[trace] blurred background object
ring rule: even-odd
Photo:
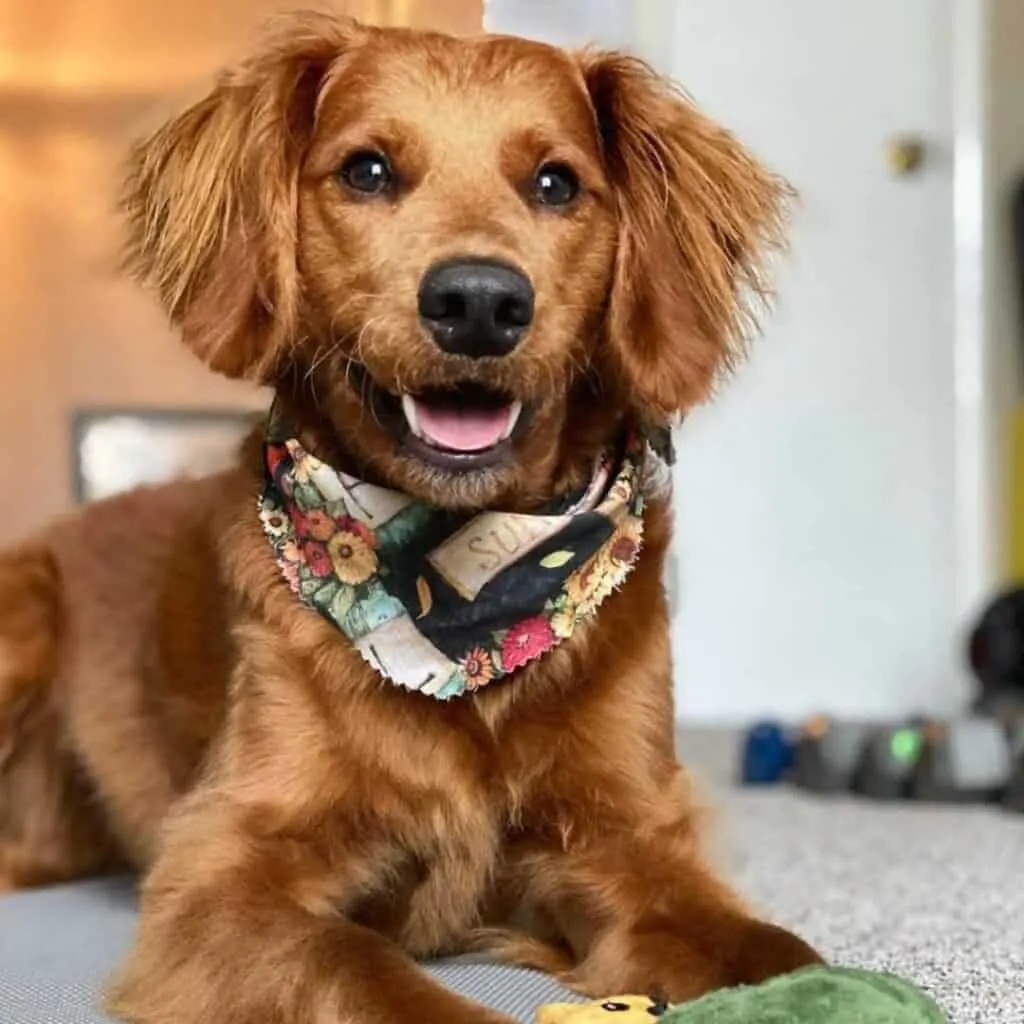
[[[257,415],[243,411],[186,409],[125,408],[81,411],[75,415],[73,428],[74,498],[80,502],[100,500],[142,485],[157,484],[173,479],[202,477],[217,472],[235,460],[242,437],[253,427]]]
[[[174,5],[145,0],[0,0],[0,426],[5,442],[0,458],[0,476],[32,499],[8,500],[0,527],[0,544],[23,534],[72,505],[76,475],[73,424],[76,411],[96,407],[259,408],[266,396],[210,374],[180,346],[151,299],[117,273],[119,233],[114,213],[120,167],[131,141],[204,89],[217,69],[245,52],[263,22],[277,10],[318,4],[275,0],[185,0]],[[321,5],[378,23],[432,26],[466,34],[480,31],[481,0],[352,0]]]

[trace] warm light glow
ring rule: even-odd
[[[297,6],[294,0],[186,0],[174,5],[136,0],[35,0],[29,5],[20,0],[0,0],[0,91],[51,92],[92,95],[144,92],[179,87],[193,82],[240,55],[270,15]],[[380,25],[412,25],[468,33],[480,31],[483,0],[303,0],[302,7],[327,7]]]

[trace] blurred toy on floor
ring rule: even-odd
[[[803,789],[826,794],[850,793],[877,800],[915,800],[931,802],[970,802],[1000,804],[1010,810],[1024,812],[1024,588],[1001,594],[987,609],[972,632],[968,644],[968,660],[978,683],[978,694],[964,716],[946,721],[918,718],[886,723],[849,722],[818,715],[792,728],[778,721],[761,721],[747,730],[740,759],[739,778],[743,785],[770,785],[787,782]]]

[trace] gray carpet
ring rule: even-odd
[[[733,740],[715,736],[686,734],[681,749],[719,803],[716,842],[738,885],[763,912],[807,936],[833,961],[893,971],[921,984],[945,1007],[953,1024],[1024,1024],[1024,817],[982,808],[942,808],[818,799],[786,789],[735,791],[725,783],[732,762]],[[134,919],[130,890],[121,883],[96,882],[0,899],[0,1024],[102,1024],[92,1005],[98,984],[128,943]],[[446,983],[528,1021],[536,1004],[561,995],[547,980],[524,972],[475,964],[447,964],[433,968]]]
[[[731,866],[731,875],[756,906],[809,939],[833,962],[892,971],[919,983],[941,1003],[953,1024],[1024,1024],[1024,816],[983,807],[952,807],[864,802],[854,798],[819,798],[786,788],[734,790],[723,783],[732,767],[733,744],[705,735],[685,735],[680,752],[701,770],[705,791],[715,794],[717,842]]]
[[[956,1024],[1024,1023],[1024,818],[984,809],[901,807],[815,799],[789,792],[733,794],[727,802],[738,853],[734,876],[756,904],[815,943],[831,961],[893,971],[917,982],[934,995]]]

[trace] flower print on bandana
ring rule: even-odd
[[[342,583],[353,585],[367,581],[377,568],[377,557],[372,547],[360,533],[353,529],[341,529],[330,537],[327,548],[337,577]]]
[[[261,522],[286,583],[305,604],[332,622],[382,676],[402,686],[443,700],[480,690],[528,666],[570,636],[627,577],[636,562],[643,540],[644,486],[654,454],[641,436],[632,433],[617,452],[608,451],[597,461],[592,478],[576,493],[559,499],[537,514],[485,513],[458,515],[334,470],[305,449],[274,410],[265,442],[265,483],[259,506]]]
[[[555,645],[557,639],[547,618],[542,615],[538,615],[525,620],[512,627],[504,636],[501,647],[503,664],[507,672],[519,668],[538,657]]]
[[[494,664],[490,653],[481,647],[477,647],[470,651],[462,660],[460,665],[466,678],[467,688],[475,690],[484,686],[494,678]]]

